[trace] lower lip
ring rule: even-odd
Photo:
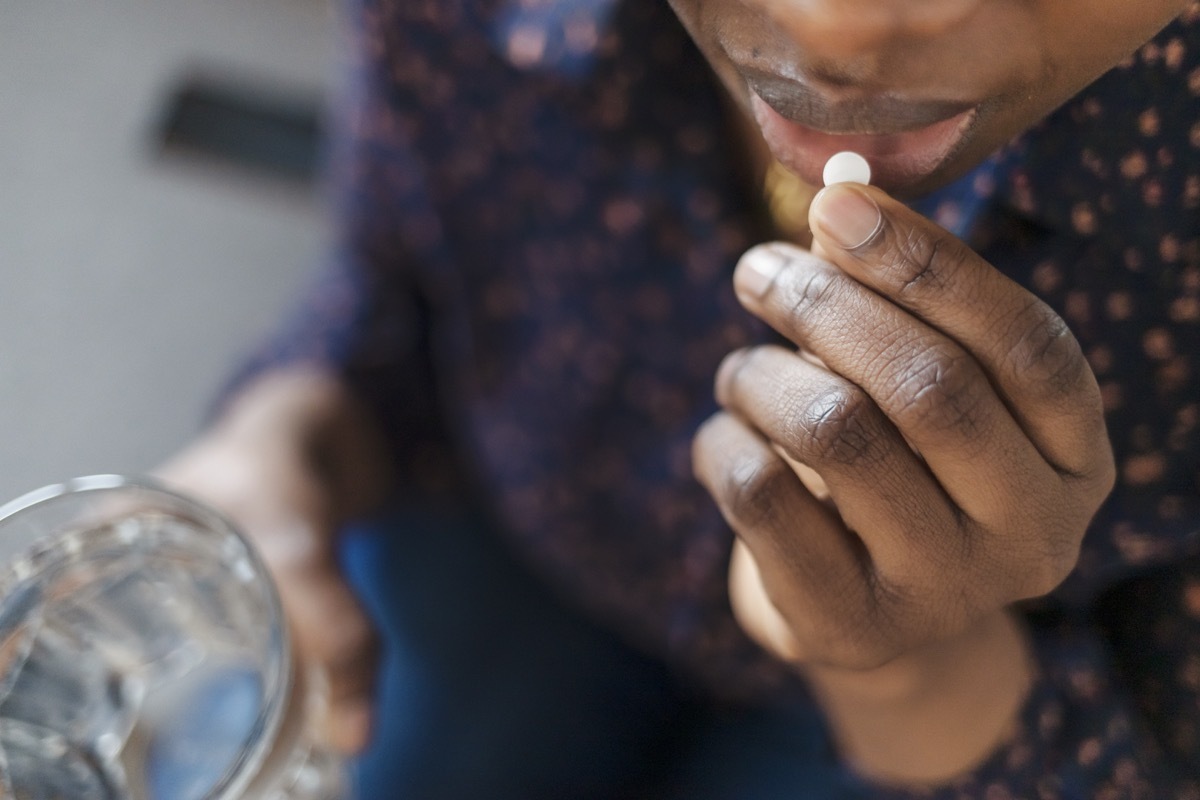
[[[872,169],[872,183],[890,191],[918,184],[928,177],[953,155],[975,117],[976,110],[972,109],[924,128],[892,134],[834,134],[822,132],[784,118],[756,94],[751,93],[751,106],[765,141],[775,158],[786,167],[812,186],[821,186],[824,163],[834,154],[847,150],[857,152],[867,160]]]

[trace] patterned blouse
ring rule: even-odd
[[[299,312],[245,372],[290,360],[320,361],[339,369],[379,413],[402,468],[400,492],[427,502],[469,496],[488,510],[519,552],[569,599],[671,662],[718,696],[758,702],[807,702],[801,680],[750,644],[731,617],[725,581],[732,534],[690,471],[689,444],[698,425],[716,410],[711,391],[715,368],[729,350],[774,336],[736,303],[731,286],[732,267],[745,248],[774,236],[760,193],[743,162],[712,75],[665,3],[659,0],[358,0],[348,51],[354,54],[332,158],[341,234],[331,265]],[[1077,570],[1059,591],[1027,609],[1041,667],[1037,685],[1009,739],[976,771],[929,797],[1200,798],[1200,53],[1200,3],[1126,61],[969,176],[917,205],[1051,305],[1070,323],[1100,381],[1121,477],[1088,534]],[[877,796],[908,796],[879,786]]]

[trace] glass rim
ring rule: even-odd
[[[254,780],[279,735],[294,678],[294,670],[289,629],[279,594],[270,572],[253,542],[224,514],[208,505],[170,488],[152,477],[114,474],[80,476],[29,491],[0,506],[0,591],[20,585],[21,577],[11,574],[11,566],[4,563],[34,545],[40,536],[53,535],[53,530],[24,537],[14,543],[3,542],[5,526],[34,511],[64,498],[96,492],[134,490],[160,496],[196,515],[198,523],[212,525],[217,532],[233,536],[242,544],[256,574],[262,577],[262,586],[273,623],[279,634],[280,654],[272,660],[278,667],[273,674],[267,674],[264,679],[275,682],[275,691],[264,697],[248,741],[252,743],[240,751],[220,779],[205,796],[203,800],[236,800]]]

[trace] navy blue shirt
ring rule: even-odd
[[[748,247],[775,235],[710,71],[665,3],[648,0],[581,0],[527,4],[509,0],[359,0],[351,50],[356,59],[341,107],[333,165],[341,232],[335,259],[298,314],[247,371],[293,360],[317,361],[339,371],[379,414],[402,469],[398,492],[426,499],[469,496],[492,513],[517,550],[568,598],[722,695],[770,703],[806,697],[800,678],[749,643],[732,618],[725,584],[732,534],[690,470],[690,441],[699,424],[716,410],[711,391],[715,368],[729,351],[773,336],[735,302],[730,279],[735,261]],[[1041,669],[1019,725],[986,765],[942,792],[948,797],[1198,796],[1200,765],[1200,104],[1200,16],[1194,7],[1147,46],[976,171],[918,207],[966,239],[995,266],[1046,300],[1071,325],[1100,381],[1120,474],[1118,486],[1090,529],[1076,572],[1056,594],[1028,609]]]

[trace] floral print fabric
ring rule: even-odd
[[[805,697],[802,681],[748,643],[731,616],[725,586],[731,533],[691,474],[689,444],[697,425],[715,410],[711,384],[717,364],[732,349],[773,336],[734,300],[730,279],[736,258],[749,246],[772,237],[767,214],[737,150],[715,82],[665,3],[654,0],[507,2],[500,0],[358,0],[350,71],[333,159],[342,236],[329,270],[295,318],[245,371],[295,359],[323,361],[341,370],[380,414],[402,467],[401,493],[484,503],[519,551],[568,598],[682,668],[717,695],[768,703]],[[1200,797],[1200,452],[1200,12],[1193,8],[1152,42],[974,173],[917,205],[1059,311],[1080,340],[1101,383],[1120,472],[1119,485],[1090,530],[1077,571],[1056,594],[1028,609],[1042,667],[1039,683],[1011,740],[975,773],[928,794],[941,797]]]

